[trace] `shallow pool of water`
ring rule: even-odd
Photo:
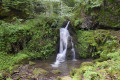
[[[89,59],[82,59],[80,60],[75,61],[69,60],[68,60],[64,62],[63,62],[58,66],[60,67],[52,67],[51,64],[55,63],[52,61],[38,61],[40,60],[33,61],[37,64],[33,66],[36,68],[41,68],[46,70],[50,72],[44,76],[49,80],[51,80],[58,77],[59,76],[66,76],[70,74],[70,70],[77,68],[80,68],[81,63],[86,62],[90,62],[93,60]],[[58,74],[53,74],[51,71],[54,70],[59,70],[62,72]]]
[[[19,66],[16,70],[15,68],[14,74],[11,75],[11,78],[14,80],[18,80],[19,77],[19,80],[27,80],[25,79],[30,80],[53,80],[57,78],[57,77],[68,76],[70,74],[70,70],[77,68],[79,68],[81,64],[81,63],[86,62],[90,62],[93,60],[91,59],[80,59],[82,60],[72,61],[73,60],[68,60],[60,64],[59,67],[53,67],[50,65],[55,63],[54,62],[53,60],[48,60],[40,61],[42,60],[37,60],[31,61],[35,63],[34,65],[30,65],[29,63]],[[46,71],[48,72],[46,73],[41,73],[37,75],[36,75],[32,72],[36,69],[40,69],[38,68],[42,69],[41,68]],[[53,73],[53,71],[57,70],[55,71],[59,70],[60,72],[58,73]]]

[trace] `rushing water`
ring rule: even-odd
[[[74,45],[72,40],[72,36],[71,38],[69,31],[68,32],[68,27],[70,22],[69,20],[65,28],[61,28],[60,31],[60,47],[58,55],[57,53],[56,62],[53,64],[51,65],[54,67],[58,67],[60,63],[65,61],[66,55],[68,44],[68,40],[70,39],[71,40],[72,48],[71,50],[73,54],[73,61],[76,61],[75,56],[75,52]]]

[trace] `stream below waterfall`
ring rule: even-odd
[[[19,77],[20,79],[21,80],[26,80],[24,79],[33,80],[53,80],[57,78],[58,77],[69,76],[70,72],[70,70],[77,68],[79,68],[81,63],[86,62],[90,62],[93,60],[91,59],[83,59],[79,60],[76,61],[68,60],[60,64],[59,67],[52,67],[51,64],[53,64],[54,61],[52,60],[47,60],[41,61],[39,60],[31,61],[35,63],[34,65],[30,65],[29,63],[24,65],[19,66],[15,71],[15,72],[12,76],[11,74],[12,78],[12,79],[17,80],[15,79]],[[41,69],[47,71],[47,73],[39,73],[39,75],[33,74],[35,69],[38,69],[36,68],[40,69],[39,68]],[[54,70],[58,70],[61,72],[55,73],[51,72]]]

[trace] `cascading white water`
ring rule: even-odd
[[[69,32],[68,29],[67,29],[70,22],[71,21],[69,21],[66,26],[65,28],[61,28],[60,31],[60,47],[58,55],[57,53],[56,62],[53,64],[51,65],[54,67],[58,67],[60,63],[60,62],[64,62],[66,57],[67,47],[69,38],[70,40],[71,38],[72,49],[71,50],[73,53],[73,61],[76,61],[75,56],[75,52],[74,45],[72,41],[72,37],[71,37]]]
[[[75,51],[74,46],[72,39],[73,40],[71,36],[71,41],[72,47],[71,51],[73,52],[73,61],[76,61],[75,55]]]

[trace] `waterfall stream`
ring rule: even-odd
[[[60,28],[60,44],[59,53],[57,54],[56,61],[54,64],[51,65],[54,67],[58,67],[60,63],[65,61],[67,49],[68,47],[68,40],[70,39],[71,40],[72,48],[71,50],[73,54],[73,61],[76,61],[75,56],[75,52],[74,45],[72,40],[73,40],[71,36],[70,35],[69,30],[68,32],[68,27],[70,22],[69,20],[65,28]]]

